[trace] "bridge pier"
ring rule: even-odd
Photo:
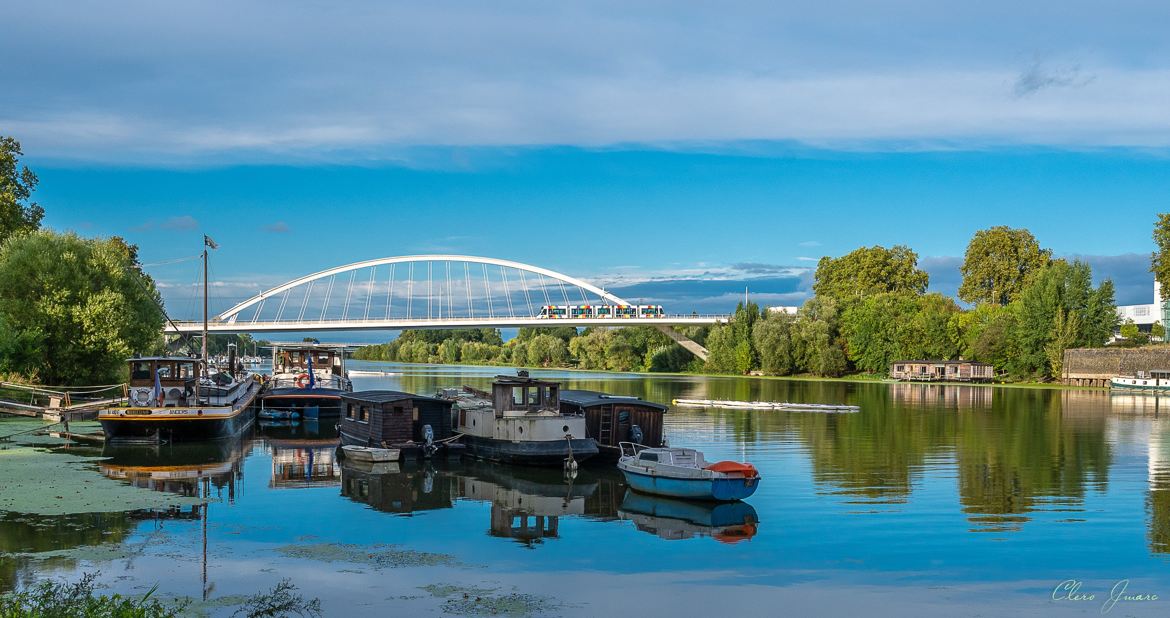
[[[709,354],[709,350],[683,335],[668,325],[658,325],[657,328],[681,346],[703,361],[707,361]]]

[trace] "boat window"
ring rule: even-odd
[[[618,422],[621,423],[628,422],[630,419],[630,411],[626,410],[621,410],[618,414]]]
[[[524,405],[525,401],[525,389],[522,387],[512,387],[512,401],[513,405],[518,406]]]
[[[368,422],[369,418],[369,408],[365,406],[361,406],[359,409],[359,422]]]
[[[132,364],[131,371],[131,379],[136,380],[143,380],[152,378],[150,367],[150,363],[146,362],[137,362]]]
[[[413,406],[412,411],[412,417],[413,421],[418,421],[420,417],[419,408]]]
[[[538,387],[535,387],[528,389],[528,405],[538,405],[540,402],[540,396],[542,388]]]
[[[170,377],[172,373],[172,366],[169,364],[160,364],[158,367],[158,372],[160,379],[166,379]]]
[[[657,453],[646,452],[644,451],[639,454],[639,460],[648,461],[659,461]]]
[[[558,404],[558,386],[549,386],[547,389],[545,401],[546,405],[550,407],[556,407]]]
[[[185,379],[189,379],[194,377],[194,363],[182,363],[178,365],[179,371],[179,377]]]

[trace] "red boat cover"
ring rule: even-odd
[[[746,478],[754,478],[758,476],[758,471],[749,463],[744,463],[732,461],[722,461],[706,466],[706,469],[718,472],[727,473],[743,473]]]

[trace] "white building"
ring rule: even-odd
[[[1117,311],[1122,323],[1131,320],[1144,332],[1148,332],[1154,323],[1161,322],[1164,326],[1167,322],[1167,315],[1170,311],[1170,302],[1161,301],[1161,285],[1155,280],[1152,303],[1135,305],[1118,306]]]

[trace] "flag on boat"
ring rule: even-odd
[[[204,234],[204,242],[206,246],[212,249],[218,249],[218,244],[208,236]]]
[[[307,361],[307,373],[309,377],[309,383],[308,388],[315,388],[315,377],[313,368],[312,357],[312,352],[310,352],[306,355]]]
[[[165,401],[165,396],[161,384],[159,371],[157,368],[154,377],[154,385],[152,393],[152,401],[154,401],[157,406],[163,406]]]

